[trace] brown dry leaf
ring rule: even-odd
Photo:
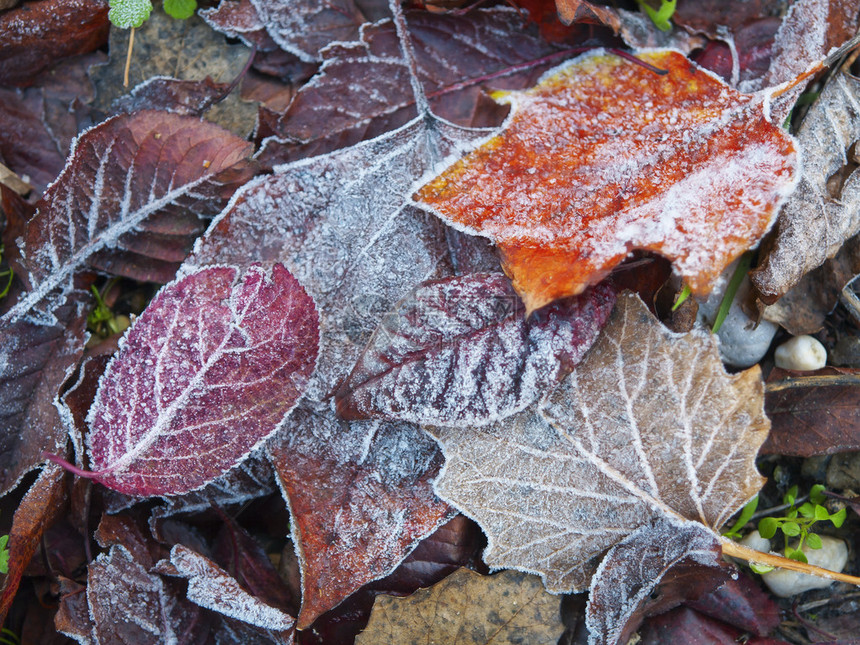
[[[54,464],[48,464],[23,499],[15,512],[7,546],[9,553],[9,573],[4,576],[0,590],[0,624],[4,621],[14,598],[26,567],[42,543],[42,538],[45,532],[66,510],[67,493],[65,483],[65,470]]]
[[[772,247],[761,266],[751,273],[751,280],[765,302],[772,303],[800,281],[802,276],[836,254],[845,241],[860,231],[860,174],[855,170],[857,161],[849,157],[849,150],[860,137],[860,80],[843,72],[833,77],[809,111],[797,135],[804,161],[798,188],[782,209],[776,226]]]
[[[710,535],[758,491],[764,480],[756,472],[754,460],[770,426],[763,409],[763,385],[758,367],[730,376],[724,370],[713,338],[702,332],[675,334],[665,329],[634,294],[621,294],[610,321],[585,359],[545,401],[539,414],[533,409],[486,428],[431,429],[431,433],[442,443],[446,464],[436,484],[437,493],[480,524],[490,539],[484,559],[492,567],[512,567],[541,573],[550,591],[566,592],[586,589],[603,553],[635,532],[660,520],[707,528]]]
[[[461,569],[439,583],[403,599],[378,595],[367,628],[356,638],[356,645],[377,645],[383,643],[396,643],[400,645],[454,644],[461,645],[482,645],[547,644],[557,642],[564,629],[559,616],[559,598],[546,592],[537,577],[516,571],[505,571],[493,576],[484,576],[467,569]]]
[[[795,188],[798,157],[793,140],[766,117],[767,94],[742,95],[674,50],[656,50],[640,54],[642,60],[669,72],[664,76],[598,49],[548,73],[534,89],[503,95],[502,100],[512,105],[512,116],[501,135],[495,136],[420,189],[416,197],[451,224],[473,234],[486,236],[498,243],[507,272],[530,312],[558,298],[578,294],[604,277],[634,249],[652,250],[672,260],[676,271],[697,295],[706,295],[724,268],[766,233],[782,202]]]

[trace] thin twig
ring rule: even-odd
[[[860,577],[853,576],[832,571],[823,568],[769,553],[764,553],[741,545],[726,538],[721,538],[723,554],[753,563],[794,571],[815,576],[821,578],[843,582],[854,585],[860,586]]]

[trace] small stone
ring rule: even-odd
[[[771,546],[770,540],[764,538],[760,535],[758,530],[754,530],[740,540],[740,545],[765,553],[769,553]]]
[[[775,365],[783,369],[808,371],[823,368],[827,361],[827,352],[823,345],[813,337],[806,335],[794,337],[777,348],[775,354]]]
[[[782,569],[774,569],[773,571],[763,574],[762,578],[772,593],[780,597],[788,597],[799,594],[812,589],[822,589],[831,585],[835,581],[824,578]],[[820,536],[822,543],[822,549],[811,549],[804,545],[803,550],[807,557],[809,563],[835,572],[842,572],[848,560],[848,549],[846,543],[842,540],[828,536]]]
[[[749,367],[759,362],[767,352],[779,326],[763,319],[758,325],[744,313],[741,304],[750,292],[750,282],[745,277],[737,291],[728,313],[716,335],[719,340],[719,349],[722,361],[731,366],[744,368]],[[725,290],[737,263],[733,263],[725,271],[707,301],[699,304],[698,319],[710,329],[717,315]]]

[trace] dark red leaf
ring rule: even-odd
[[[278,0],[250,0],[272,39],[284,50],[308,62],[320,60],[320,52],[328,43],[354,40],[358,34],[359,28],[366,20],[352,0],[329,0],[322,5],[315,0],[293,0],[289,2]]]
[[[401,126],[416,115],[415,101],[409,77],[409,69],[401,54],[393,23],[386,21],[363,29],[359,42],[334,44],[323,52],[325,60],[321,73],[300,90],[288,109],[273,127],[273,134],[291,143],[313,144],[301,150],[284,149],[276,154],[273,141],[267,154],[281,162],[353,144]],[[419,76],[435,114],[454,123],[471,126],[498,125],[505,111],[491,110],[492,118],[486,119],[477,111],[484,86],[507,89],[527,87],[554,61],[559,61],[566,54],[545,41],[526,25],[520,13],[508,8],[477,9],[464,16],[430,14],[426,12],[408,13],[409,29],[415,50]],[[509,36],[517,32],[516,40]]]
[[[194,239],[204,228],[203,218],[215,214],[235,189],[253,174],[248,162],[249,145],[231,133],[195,118],[154,111],[146,111],[113,117],[80,136],[62,173],[37,205],[38,211],[28,224],[24,245],[31,289],[5,317],[14,319],[27,314],[35,307],[45,308],[44,299],[58,288],[64,288],[76,272],[89,267],[143,280],[170,281]]]
[[[56,310],[57,324],[43,325],[24,319],[0,326],[0,414],[0,494],[7,492],[17,484],[21,477],[42,462],[42,451],[64,453],[66,445],[66,430],[54,404],[54,399],[61,386],[72,374],[83,353],[83,340],[86,317],[80,303],[80,293],[76,294],[70,301]]]
[[[703,615],[687,607],[682,607],[647,620],[640,632],[641,638],[640,645],[665,645],[669,643],[683,643],[687,645],[736,645],[742,631]],[[753,638],[745,642],[749,645],[787,645],[786,641],[764,638]]]
[[[199,115],[224,96],[229,88],[229,83],[216,83],[208,76],[203,81],[186,80],[164,77],[153,77],[136,86],[130,93],[119,98],[112,105],[112,112],[116,113],[143,110],[159,110],[186,115]]]
[[[294,623],[293,617],[274,607],[268,605],[242,588],[238,582],[211,560],[182,545],[177,545],[171,550],[170,561],[159,564],[158,569],[169,575],[176,575],[188,579],[188,599],[200,606],[249,624],[276,632],[284,638],[287,643],[291,643]]]
[[[775,454],[806,457],[856,450],[860,450],[860,374],[855,370],[827,367],[815,372],[795,372],[776,368],[768,375],[765,408],[772,425],[770,435],[762,447],[761,454]]]
[[[727,580],[731,570],[723,561],[718,539],[712,531],[696,523],[667,518],[658,520],[638,530],[611,548],[592,579],[586,611],[586,624],[590,633],[589,643],[614,645],[627,642],[646,616],[659,613],[682,603],[686,598],[695,597],[712,590]]]
[[[737,27],[734,33],[734,54],[727,43],[719,40],[710,41],[700,53],[693,57],[697,64],[718,74],[726,81],[748,82],[763,78],[769,69],[775,35],[782,21],[774,17],[763,17]],[[749,6],[745,3],[737,6]],[[719,3],[724,7],[729,5]]]
[[[755,20],[766,17],[771,14],[772,6],[772,0],[746,0],[742,2],[728,3],[722,0],[682,0],[677,6],[672,18],[673,22],[699,32],[704,32],[713,38],[719,35],[719,25],[728,28],[731,32],[736,33],[744,26]]]
[[[361,358],[336,395],[338,414],[347,419],[378,417],[433,425],[468,426],[489,424],[527,408],[580,361],[607,320],[616,299],[611,288],[601,285],[579,297],[569,299],[526,321],[524,307],[507,278],[499,273],[468,275],[423,283],[402,301],[395,311],[384,317]]]
[[[293,515],[292,530],[302,569],[302,605],[298,620],[298,629],[303,629],[365,584],[389,574],[424,538],[453,515],[453,510],[435,496],[431,485],[442,461],[436,444],[412,424],[381,424],[337,421],[326,406],[313,412],[305,408],[297,409],[282,432],[269,445],[269,451]]]
[[[771,595],[762,590],[757,581],[744,572],[740,572],[737,578],[728,580],[719,588],[696,599],[686,599],[685,604],[698,612],[732,625],[742,630],[751,632],[763,637],[773,631],[781,622],[779,607]]]
[[[31,84],[38,73],[65,57],[90,52],[102,46],[107,42],[109,27],[108,16],[108,2],[104,0],[33,0],[0,15],[0,84],[24,86]]]
[[[133,326],[117,356],[105,372],[88,419],[91,430],[87,438],[91,469],[96,480],[123,493],[143,496],[184,493],[206,485],[240,462],[273,432],[301,396],[314,370],[318,349],[318,318],[313,302],[289,272],[278,264],[270,268],[252,267],[244,270],[228,267],[209,267],[180,279],[160,292]]]
[[[7,546],[9,553],[9,573],[5,575],[0,588],[0,624],[4,621],[16,593],[25,569],[40,546],[42,537],[47,529],[64,513],[66,500],[65,471],[57,465],[48,464],[39,477],[24,497],[14,515],[12,527]]]
[[[89,565],[87,592],[89,612],[94,624],[93,637],[100,643],[146,645],[159,645],[165,643],[176,643],[182,645],[205,643],[209,628],[209,617],[195,605],[178,596],[173,588],[156,574],[149,572],[124,546],[113,546],[109,552],[102,554]]]

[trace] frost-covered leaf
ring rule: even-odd
[[[467,569],[462,569],[428,589],[421,590],[406,598],[377,597],[369,623],[356,640],[357,645],[376,645],[382,643],[397,643],[401,645],[416,645],[428,643],[455,643],[465,645],[512,645],[522,643],[556,643],[564,629],[559,616],[559,598],[546,592],[537,577],[514,571],[505,571],[492,576],[484,576]]]
[[[292,631],[295,619],[277,608],[268,605],[243,589],[235,579],[209,559],[181,545],[177,545],[171,550],[170,562],[175,568],[177,575],[188,579],[188,599],[200,606],[253,625],[279,632],[290,632],[288,642],[292,642]]]
[[[72,374],[83,353],[86,318],[79,292],[75,294],[70,300],[55,311],[57,323],[53,325],[41,325],[23,319],[0,325],[0,496],[13,488],[25,474],[43,462],[42,451],[65,453],[67,431],[53,402],[62,385]]]
[[[569,299],[526,321],[525,309],[506,277],[498,273],[469,275],[423,283],[402,301],[395,311],[385,316],[358,362],[337,393],[337,412],[344,418],[378,417],[439,425],[467,426],[489,424],[522,410],[550,389],[552,384],[579,361],[597,337],[615,302],[613,290],[601,285],[580,296]]]
[[[3,578],[0,590],[0,622],[4,621],[14,599],[25,570],[42,543],[45,532],[62,515],[66,508],[67,495],[65,472],[62,468],[54,464],[48,464],[23,498],[14,514],[7,547],[9,554],[9,571]]]
[[[214,213],[250,174],[247,143],[218,127],[192,118],[161,112],[145,111],[111,118],[79,137],[62,174],[39,201],[37,213],[28,223],[22,250],[29,270],[28,280],[31,288],[2,319],[8,323],[26,316],[38,316],[50,323],[55,298],[61,303],[75,273],[88,267],[147,280],[171,278],[194,237],[204,228],[201,218]]]
[[[719,568],[723,563],[718,537],[714,532],[697,523],[665,517],[658,518],[651,524],[643,525],[609,550],[595,574],[590,585],[586,616],[590,645],[622,645],[628,642],[646,614],[659,613],[679,604],[684,599],[692,599],[701,593],[697,580],[708,586],[717,586],[729,578],[728,573],[710,578],[702,575],[702,567]],[[678,589],[669,599],[655,590],[664,577],[683,575],[694,582],[682,590]]]
[[[257,10],[250,0],[221,0],[220,4],[216,7],[202,9],[199,13],[202,19],[214,29],[232,38],[239,38],[249,46],[257,46],[259,51],[269,51],[277,47],[277,45],[266,30],[266,26]]]
[[[855,168],[856,160],[849,156],[855,143],[860,137],[860,80],[848,74],[838,73],[831,79],[807,114],[797,135],[804,161],[798,188],[783,207],[776,224],[773,245],[760,267],[751,273],[751,280],[766,302],[773,302],[801,280],[803,275],[836,254],[845,241],[860,231],[860,175]]]
[[[93,636],[96,643],[133,643],[137,645],[161,645],[165,643],[183,644],[196,642],[200,635],[208,631],[205,618],[197,607],[177,595],[157,574],[151,573],[124,547],[116,545],[89,564],[86,595],[93,624]]]
[[[621,295],[609,322],[586,357],[546,400],[539,416],[533,409],[486,428],[434,428],[431,433],[441,442],[447,462],[436,484],[437,493],[480,524],[490,539],[484,560],[493,567],[514,567],[541,573],[550,591],[564,592],[586,588],[602,554],[634,531],[660,517],[681,517],[717,529],[758,491],[763,481],[755,469],[754,458],[770,427],[763,410],[763,387],[757,367],[732,376],[725,373],[712,337],[699,332],[677,335],[665,329],[633,294]]]
[[[615,9],[584,0],[555,0],[559,16],[564,24],[580,23],[599,24],[612,28],[614,32],[618,33],[621,27],[621,20],[618,13]]]
[[[438,448],[418,427],[408,423],[348,422],[338,420],[326,405],[315,408],[299,407],[288,420],[286,426],[270,443],[268,449],[292,513],[292,534],[302,570],[302,604],[297,625],[302,629],[367,583],[391,573],[422,539],[433,532],[453,515],[451,508],[436,497],[431,484],[442,462]]]
[[[481,115],[483,84],[496,88],[517,89],[529,86],[548,65],[545,56],[558,61],[559,49],[541,38],[523,19],[520,13],[510,8],[497,7],[490,9],[477,9],[464,16],[431,14],[425,11],[407,13],[410,36],[416,53],[417,72],[435,115],[462,125],[492,125]],[[273,134],[289,142],[311,144],[310,152],[347,146],[401,126],[416,115],[415,99],[410,82],[409,67],[400,52],[393,22],[387,21],[363,27],[359,41],[335,44],[322,51],[323,65],[319,73],[301,88],[285,113],[271,126]],[[287,153],[278,153],[281,160]]]
[[[111,106],[112,112],[132,112],[145,109],[162,110],[179,114],[200,115],[225,94],[229,87],[228,83],[215,83],[208,75],[203,81],[183,80],[167,77],[151,77],[133,89],[130,93],[119,98]]]
[[[237,464],[274,432],[305,390],[316,363],[318,344],[318,317],[312,300],[287,270],[277,264],[270,268],[210,267],[184,277],[162,289],[124,339],[118,355],[107,368],[87,420],[90,430],[86,440],[94,479],[123,493],[143,496],[182,493],[203,487]]]
[[[318,61],[321,49],[330,43],[338,41],[350,41],[356,38],[359,28],[365,21],[360,11],[352,0],[328,0],[324,5],[314,0],[251,0],[269,34],[282,49],[306,61]]]
[[[25,2],[15,8],[0,14],[0,85],[30,86],[39,72],[55,64],[62,58],[92,51],[104,45],[107,40],[110,26],[108,20],[108,3],[104,0],[41,0]]]
[[[657,50],[640,54],[641,59],[669,72],[663,76],[599,49],[547,74],[535,89],[504,95],[503,100],[512,104],[513,115],[502,132],[423,187],[416,197],[452,224],[474,234],[487,236],[499,245],[506,270],[530,312],[560,297],[577,294],[599,281],[633,249],[651,250],[672,260],[676,271],[698,296],[707,294],[725,266],[765,235],[781,203],[795,187],[798,158],[792,138],[768,120],[764,107],[768,94],[741,95],[673,50]]]

